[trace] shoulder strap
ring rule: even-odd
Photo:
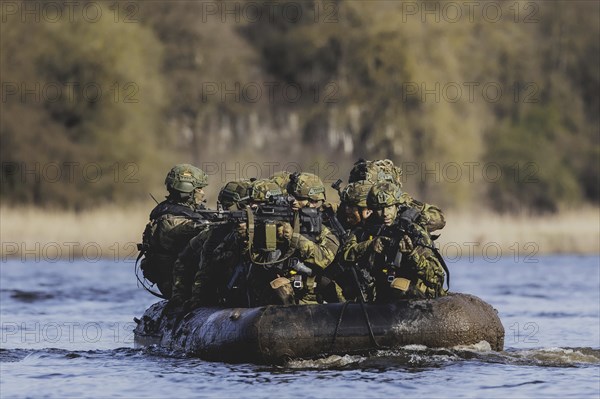
[[[185,216],[191,219],[205,219],[203,215],[194,211],[187,206],[181,204],[164,201],[159,204],[151,211],[150,215],[150,219],[153,220],[157,219],[164,215],[168,214],[172,214],[176,216]]]

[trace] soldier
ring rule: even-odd
[[[402,172],[401,168],[395,166],[391,160],[387,159],[371,161],[359,159],[354,165],[350,173],[349,183],[365,180],[369,181],[373,184],[386,181],[394,183],[401,188],[402,184],[401,180]],[[444,216],[440,208],[436,206],[421,202],[414,199],[407,193],[403,193],[403,200],[407,207],[410,207],[418,210],[420,214],[417,222],[430,233],[442,229],[446,224]]]
[[[270,182],[256,181],[251,191],[252,205],[257,207],[256,214],[260,215],[267,205],[287,209],[294,220],[293,226],[287,221],[278,220],[276,236],[271,236],[267,224],[254,223],[248,230],[253,236],[236,233],[226,238],[215,250],[212,262],[220,268],[230,270],[230,277],[226,287],[225,303],[229,306],[239,306],[244,300],[242,293],[246,295],[245,306],[258,306],[272,304],[317,303],[318,284],[322,282],[322,271],[332,262],[339,247],[338,240],[328,228],[322,225],[321,214],[317,211],[325,198],[325,189],[322,182],[315,175],[304,174],[293,177],[287,188],[289,193],[294,196],[291,203],[281,198],[279,188]],[[279,191],[278,195],[272,194]]]
[[[173,167],[169,172],[165,180],[165,184],[169,194],[164,201],[157,205],[150,213],[150,221],[144,230],[141,252],[144,256],[140,265],[145,278],[151,282],[156,283],[163,297],[170,298],[172,290],[172,279],[173,267],[178,255],[190,239],[206,228],[206,222],[203,215],[196,211],[204,209],[204,193],[203,188],[207,186],[207,176],[200,168],[187,164],[180,164]]]
[[[205,229],[191,239],[179,255],[173,269],[173,295],[169,303],[169,308],[176,308],[192,297],[195,291],[195,301],[187,304],[189,308],[198,306],[200,293],[208,290],[202,287],[206,272],[199,274],[199,267],[203,250],[210,254],[216,247],[230,232],[230,226],[218,225]],[[240,210],[246,207],[250,199],[249,192],[252,182],[246,178],[234,181],[230,181],[220,190],[217,201],[219,209],[230,210]]]
[[[432,242],[426,230],[417,223],[421,213],[409,206],[399,187],[393,183],[383,182],[373,186],[367,197],[367,206],[374,214],[357,229],[343,248],[343,259],[363,272],[358,282],[366,300],[387,301],[400,298],[432,298],[445,295],[446,291],[443,289],[444,269],[432,247]]]
[[[349,184],[340,191],[340,199],[341,203],[339,208],[338,217],[346,229],[352,230],[362,223],[366,221],[367,218],[371,216],[372,212],[367,206],[367,195],[374,183],[367,180],[360,180]]]
[[[369,180],[361,180],[349,184],[341,190],[339,192],[341,202],[338,208],[337,217],[345,230],[344,235],[339,237],[342,246],[346,243],[350,235],[355,229],[364,224],[371,215],[373,211],[367,208],[367,195],[373,185]],[[330,265],[326,272],[327,277],[333,280],[338,284],[342,291],[344,298],[350,300],[358,300],[360,291],[357,289],[356,282],[351,270],[344,266],[342,251],[338,251],[334,263]]]
[[[310,269],[311,273],[291,273],[286,276],[294,283],[294,294],[296,302],[302,304],[317,303],[323,300],[322,295],[327,291],[325,287],[330,286],[331,280],[323,275],[325,270],[333,261],[340,245],[339,239],[326,225],[322,225],[319,232],[302,234],[295,232],[289,223],[282,223],[278,228],[278,235],[292,248],[297,259]],[[325,188],[320,178],[313,174],[305,173],[291,175],[287,190],[288,194],[293,196],[292,208],[298,212],[305,208],[312,208],[321,209],[325,200]],[[338,286],[335,291],[341,298],[341,291]],[[329,294],[329,301],[335,301]]]
[[[199,268],[194,280],[194,285],[192,289],[192,298],[186,308],[194,308],[207,305],[246,306],[248,302],[244,277],[239,272],[238,267],[243,267],[248,260],[248,230],[247,223],[243,222],[236,225],[233,230],[231,224],[220,225],[210,229],[211,234],[205,238],[199,258]],[[244,209],[248,206],[253,209],[282,195],[281,189],[274,182],[265,179],[252,181],[242,181],[244,189],[240,185],[228,184],[219,196],[224,205],[227,198],[233,198],[236,205],[230,206],[228,210],[239,210]]]

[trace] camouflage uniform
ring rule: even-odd
[[[322,301],[335,302],[344,300],[341,288],[327,276],[326,269],[333,263],[340,245],[340,239],[332,230],[327,218],[335,215],[332,211],[325,219],[320,233],[315,236],[294,233],[289,241],[291,247],[295,249],[295,256],[313,271],[311,276],[290,273],[287,277],[295,283],[294,292],[295,300],[301,304],[317,303]],[[309,201],[316,205],[318,202],[325,201],[325,188],[320,178],[314,174],[304,173],[290,176],[290,181],[286,191],[298,201]]]
[[[374,184],[367,180],[358,180],[360,181],[351,182],[339,192],[341,204],[338,208],[337,216],[344,227],[348,230],[352,230],[364,219],[362,214],[364,209],[367,209],[366,199],[369,191]],[[349,209],[354,209],[350,218],[348,214]]]
[[[202,188],[207,185],[207,175],[200,169],[188,164],[180,164],[172,168],[165,180],[165,184],[169,192],[167,199],[155,207],[150,214],[150,221],[147,225],[143,235],[142,251],[145,255],[140,265],[146,279],[157,285],[162,295],[167,298],[171,298],[173,267],[179,253],[193,237],[206,228],[206,223],[202,214],[196,211],[203,209],[202,200],[203,195]]]
[[[231,225],[225,225],[213,230],[213,234],[207,238],[203,251],[198,272],[195,279],[193,290],[193,297],[201,304],[221,304],[231,307],[248,306],[247,286],[244,279],[248,272],[247,267],[249,262],[247,225],[243,230],[238,226],[233,231]],[[282,192],[278,185],[266,179],[252,181],[247,188],[248,206],[253,207],[269,201],[273,197],[281,196]]]
[[[239,233],[230,236],[221,243],[214,252],[214,263],[231,271],[227,289],[227,298],[232,298],[228,302],[232,303],[245,301],[239,293],[245,292],[247,306],[258,306],[272,304],[286,304],[316,302],[315,284],[321,281],[322,275],[321,271],[331,263],[339,247],[338,238],[326,227],[322,226],[316,234],[299,233],[301,226],[297,225],[295,231],[288,222],[288,235],[278,234],[274,251],[256,247],[257,243],[248,236],[241,238]],[[256,180],[251,190],[252,206],[277,202],[285,204],[287,200],[281,197],[282,192],[272,181]],[[313,189],[312,198],[324,196],[324,188],[321,183],[321,192],[317,193]],[[265,226],[256,225],[252,230],[256,233]],[[283,229],[287,222],[279,221],[279,229]],[[272,201],[274,197],[282,200]]]
[[[402,172],[401,168],[395,166],[391,160],[387,159],[371,161],[359,159],[354,165],[350,173],[349,182],[351,183],[363,180],[369,181],[373,184],[386,181],[394,183],[401,188],[402,186],[401,178]],[[414,199],[406,193],[403,193],[403,197],[405,206],[417,209],[421,214],[418,223],[430,233],[439,230],[443,229],[446,223],[443,213],[439,207],[418,201]]]
[[[381,221],[374,217],[355,231],[343,248],[343,258],[351,267],[356,266],[359,270],[359,283],[367,300],[387,301],[400,298],[432,298],[446,294],[443,288],[444,274],[443,267],[431,249],[424,246],[431,246],[432,242],[426,230],[416,223],[412,225],[421,241],[407,247],[401,237],[382,238],[377,236],[382,230]],[[369,193],[368,202],[371,209],[380,209],[405,205],[400,188],[392,183],[377,183]],[[399,254],[403,252],[399,265],[395,265],[391,258]],[[401,212],[389,228],[393,229],[403,216]],[[395,248],[388,247],[393,239],[397,240]],[[404,208],[403,212],[409,212],[410,208]],[[381,249],[375,249],[381,244]]]
[[[175,306],[192,297],[196,303],[188,304],[197,306],[200,302],[207,303],[216,298],[216,293],[211,293],[211,285],[205,283],[211,280],[211,270],[204,270],[201,274],[200,267],[203,252],[208,255],[212,253],[217,246],[230,232],[230,226],[217,225],[203,230],[193,238],[189,242],[179,255],[173,269],[173,290],[174,306]],[[246,179],[228,182],[220,191],[218,197],[219,208],[232,209],[244,209],[249,199],[248,191],[252,183]]]

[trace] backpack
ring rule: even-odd
[[[140,265],[144,278],[152,283],[157,283],[164,279],[165,270],[163,265],[174,262],[177,256],[172,254],[168,254],[162,249],[157,241],[156,234],[159,225],[165,218],[178,217],[184,217],[194,219],[202,219],[201,215],[195,212],[185,205],[170,203],[165,201],[157,205],[152,211],[150,215],[150,219],[145,228],[142,237],[142,243],[138,243],[139,254],[137,260],[141,260]]]
[[[374,184],[386,181],[394,183],[401,187],[402,187],[401,177],[402,173],[402,169],[394,165],[392,161],[388,159],[369,161],[362,158],[355,162],[350,172],[349,183],[365,180]]]

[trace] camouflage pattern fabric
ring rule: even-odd
[[[421,215],[418,223],[430,233],[444,228],[446,224],[444,215],[440,208],[434,205],[423,203],[414,199],[406,193],[403,193],[404,203],[409,207],[415,208],[420,211]]]
[[[231,277],[235,267],[241,259],[241,255],[245,245],[240,241],[236,231],[232,231],[230,226],[225,225],[223,226],[217,226],[206,231],[202,236],[203,243],[192,288],[192,301],[194,301],[196,306],[209,306],[223,304],[226,295],[225,288]],[[244,306],[242,305],[236,304],[236,306]]]
[[[379,182],[390,182],[402,187],[402,171],[400,167],[395,166],[391,160],[387,159],[370,161],[369,160],[359,159],[354,165],[350,173],[349,182],[354,183],[361,181],[366,181],[375,184]],[[429,232],[443,229],[446,223],[443,213],[439,207],[418,201],[414,199],[406,193],[403,193],[404,201],[409,207],[417,208],[421,213],[421,220],[419,220],[419,224],[424,227]]]
[[[443,268],[431,250],[422,246],[417,246],[408,254],[403,255],[400,267],[395,272],[394,277],[409,280],[410,284],[405,291],[392,288],[388,279],[392,270],[383,262],[382,255],[373,251],[376,237],[372,235],[373,228],[363,226],[356,230],[342,249],[342,257],[349,267],[357,267],[359,271],[358,275],[364,277],[360,283],[367,299],[379,301],[387,301],[400,298],[433,298],[445,295],[443,285],[445,274]],[[431,241],[423,228],[418,227],[426,239],[426,244],[431,246]]]
[[[349,178],[349,183],[365,180],[374,184],[385,181],[397,184],[400,187],[402,187],[401,177],[402,171],[400,167],[395,166],[391,160],[387,159],[370,161],[370,160],[359,159],[353,166]]]
[[[182,214],[170,213],[165,213],[156,218],[151,220],[147,226],[144,235],[144,243],[147,247],[147,251],[141,265],[143,271],[146,278],[157,284],[160,291],[165,297],[170,298],[172,293],[173,275],[173,268],[179,254],[191,239],[197,235],[206,228],[206,224]],[[194,209],[188,205],[177,203],[172,203],[175,205],[189,208],[191,214]],[[156,209],[163,205],[171,205],[172,200],[166,200],[155,208]]]
[[[213,230],[209,228],[202,231],[191,239],[179,255],[173,267],[173,279],[172,298],[178,297],[182,301],[191,298],[192,294],[192,288],[195,276],[198,270],[203,247],[206,240],[210,237]]]
[[[275,173],[268,179],[276,183],[281,189],[284,195],[287,194],[287,187],[290,182],[290,177],[291,173],[284,171],[280,171]]]

